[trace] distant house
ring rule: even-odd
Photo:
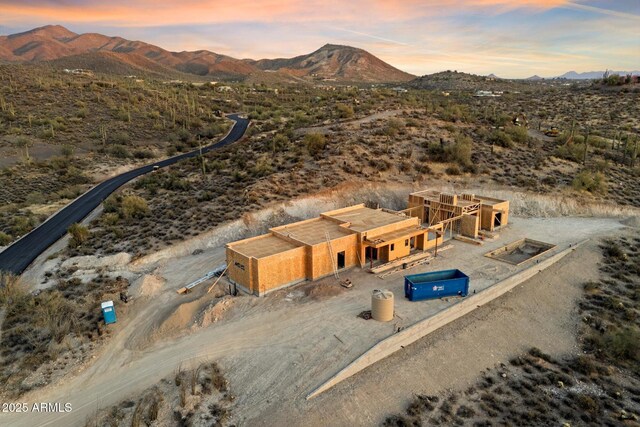
[[[474,96],[477,97],[500,97],[502,92],[498,93],[498,92],[495,93],[491,91],[481,90],[479,90],[475,92]]]
[[[90,70],[84,69],[64,69],[63,71],[66,73],[75,75],[92,76],[95,74]]]

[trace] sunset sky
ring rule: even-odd
[[[0,34],[11,34],[47,24],[61,24],[75,32],[96,32],[149,42],[173,51],[205,49],[239,58],[263,58],[288,57],[311,52],[326,43],[345,44],[365,49],[402,70],[419,75],[450,69],[481,74],[494,73],[502,77],[555,76],[571,70],[586,71],[609,69],[624,70],[640,70],[640,0],[599,1],[529,0],[371,0],[277,0],[253,1],[181,0],[0,0]]]

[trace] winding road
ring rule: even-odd
[[[59,211],[39,226],[15,242],[0,253],[0,271],[5,271],[20,274],[44,251],[67,233],[67,229],[71,224],[79,222],[98,206],[114,191],[131,180],[152,171],[156,168],[166,167],[184,159],[196,157],[201,153],[199,149],[134,169],[111,178],[95,186]],[[228,134],[220,141],[202,148],[202,154],[225,146],[237,141],[244,135],[249,123],[249,119],[241,117],[237,114],[226,116],[235,122]]]

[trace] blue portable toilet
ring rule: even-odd
[[[116,323],[116,314],[114,305],[113,301],[106,301],[101,304],[102,311],[104,320],[107,325],[109,324]]]

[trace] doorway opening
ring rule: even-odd
[[[337,253],[337,268],[340,269],[346,268],[345,267],[345,251],[343,251]]]

